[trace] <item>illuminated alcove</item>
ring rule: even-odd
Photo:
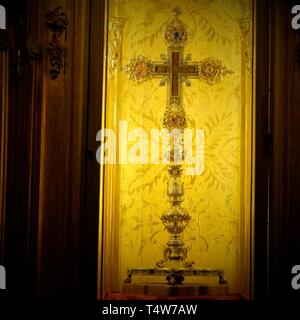
[[[167,86],[160,86],[160,79],[154,78],[139,84],[130,80],[126,67],[133,57],[144,56],[154,61],[161,61],[161,54],[167,54],[167,47],[163,37],[163,31],[172,16],[170,11],[178,5],[182,11],[180,18],[188,27],[189,39],[184,49],[186,54],[191,54],[192,61],[199,61],[212,56],[233,72],[227,75],[219,82],[212,84],[192,78],[190,86],[183,86],[183,103],[188,119],[188,127],[204,129],[204,171],[199,175],[184,175],[185,195],[184,205],[192,218],[183,235],[189,260],[193,260],[197,268],[223,268],[231,291],[251,297],[253,225],[253,194],[254,120],[255,108],[253,100],[255,86],[254,79],[255,25],[254,2],[245,0],[212,1],[160,0],[129,0],[119,1],[108,0],[106,4],[106,33],[104,85],[104,103],[102,128],[112,129],[119,140],[120,121],[127,121],[128,131],[141,127],[150,136],[151,129],[162,127],[162,120],[167,98]],[[166,193],[167,172],[165,164],[118,164],[119,152],[117,147],[116,154],[117,164],[103,164],[101,168],[99,263],[99,295],[109,291],[121,291],[127,268],[138,267],[153,267],[162,257],[162,252],[168,240],[168,234],[159,218],[169,205]],[[135,141],[128,141],[128,148],[132,147]]]

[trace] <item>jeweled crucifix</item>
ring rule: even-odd
[[[191,62],[191,54],[184,56],[184,47],[188,39],[188,33],[186,25],[177,17],[181,14],[180,8],[176,7],[172,12],[174,16],[173,20],[167,26],[164,34],[164,38],[168,46],[168,55],[161,54],[162,62],[154,62],[144,56],[139,56],[132,59],[125,69],[128,73],[131,80],[141,83],[152,78],[161,78],[161,85],[168,84],[168,90],[167,105],[175,103],[182,106],[182,84],[184,83],[188,86],[191,84],[189,79],[200,79],[211,85],[220,82],[226,74],[234,73],[227,69],[220,60],[212,57],[207,58],[199,62]]]
[[[172,20],[167,25],[164,34],[164,38],[168,47],[168,55],[161,55],[162,62],[154,62],[143,56],[134,57],[126,67],[130,79],[135,81],[141,83],[152,78],[161,78],[160,85],[168,84],[167,105],[163,119],[163,127],[170,131],[177,128],[182,133],[187,126],[187,122],[183,104],[182,88],[183,83],[189,86],[191,84],[189,79],[200,79],[211,85],[220,82],[225,75],[233,72],[223,65],[221,61],[212,57],[204,59],[198,63],[190,61],[191,55],[184,56],[184,47],[188,39],[188,31],[186,25],[178,18],[182,11],[177,6],[172,12],[174,16]],[[169,198],[170,207],[166,212],[162,214],[161,219],[167,230],[170,234],[170,238],[163,253],[163,258],[155,264],[161,269],[167,262],[181,262],[185,268],[192,268],[194,262],[187,261],[187,250],[182,239],[182,233],[189,222],[191,218],[189,214],[182,206],[184,191],[184,187],[181,178],[183,169],[181,163],[179,164],[174,161],[174,155],[178,152],[182,154],[182,145],[178,146],[174,145],[174,141],[170,141],[170,163],[168,166],[168,171],[169,177],[167,189],[167,194]],[[175,274],[168,281],[172,283],[177,283],[182,281],[184,278]],[[174,263],[170,263],[171,270],[174,270]],[[219,274],[221,270],[213,270]]]
[[[168,59],[163,63],[153,63],[151,75],[155,77],[161,77],[167,81],[168,85],[168,96],[167,100],[169,105],[175,103],[182,106],[182,83],[185,81],[187,84],[189,78],[198,78],[198,64],[189,64],[188,61],[183,59],[183,48],[181,47],[175,48],[171,45],[168,49]]]

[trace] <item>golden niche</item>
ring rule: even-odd
[[[174,16],[172,20],[167,24],[164,34],[164,38],[168,47],[168,55],[161,55],[163,59],[159,62],[154,62],[146,57],[140,56],[131,59],[125,69],[129,76],[129,79],[139,83],[155,78],[162,78],[161,85],[167,84],[167,104],[162,121],[163,126],[171,136],[173,130],[177,130],[182,138],[184,130],[188,126],[185,111],[183,105],[182,89],[184,82],[187,86],[191,85],[189,79],[197,79],[202,80],[211,85],[222,81],[223,77],[233,72],[225,67],[222,62],[212,57],[204,59],[199,63],[191,62],[191,55],[184,55],[184,47],[188,39],[188,31],[187,26],[178,18],[182,10],[177,6],[172,12]],[[194,268],[194,262],[187,259],[188,253],[181,236],[192,218],[182,204],[184,197],[184,185],[182,181],[183,168],[182,163],[177,163],[177,159],[182,159],[183,153],[182,144],[175,144],[174,139],[169,139],[170,162],[168,166],[168,172],[167,193],[169,201],[169,209],[161,215],[161,220],[170,235],[169,239],[164,250],[162,259],[157,262],[155,268],[130,268],[124,281],[126,283],[131,283],[133,274],[140,275],[165,275],[167,282],[171,285],[176,285],[184,282],[184,276],[217,276],[219,279],[219,284],[225,286],[227,291],[227,282],[224,278],[224,274],[222,269],[198,269]]]

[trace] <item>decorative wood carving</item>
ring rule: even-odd
[[[52,79],[56,79],[61,73],[61,69],[63,69],[64,65],[65,48],[60,44],[60,39],[61,41],[62,36],[65,31],[68,24],[68,19],[66,14],[61,7],[57,7],[57,8],[50,12],[46,16],[46,24],[48,28],[52,31],[52,37],[49,43],[47,48],[47,52],[49,56],[49,60],[52,67],[49,74]]]

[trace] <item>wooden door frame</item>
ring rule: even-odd
[[[256,82],[256,156],[255,165],[256,169],[255,176],[255,234],[254,257],[254,299],[261,299],[286,298],[291,292],[290,259],[291,251],[296,247],[289,239],[293,228],[292,221],[291,200],[290,181],[293,174],[290,158],[291,151],[295,146],[295,139],[291,146],[290,126],[294,121],[290,114],[292,110],[296,110],[295,98],[299,93],[294,84],[296,71],[295,66],[297,57],[295,44],[296,32],[291,29],[291,8],[295,1],[266,0],[257,2],[257,38],[256,69],[257,73]]]
[[[246,221],[248,222],[244,224],[248,226],[248,228],[251,224],[251,230],[249,230],[249,234],[245,237],[245,239],[252,243],[248,246],[251,247],[249,251],[245,252],[245,254],[242,258],[243,261],[242,270],[245,270],[247,274],[251,274],[249,279],[250,281],[249,285],[243,285],[243,288],[240,289],[243,290],[246,288],[250,290],[247,290],[246,297],[249,297],[248,293],[248,291],[251,297],[253,293],[253,284],[254,280],[252,276],[254,263],[253,262],[254,258],[253,255],[254,255],[252,246],[253,242],[253,238],[252,238],[254,234],[252,222],[252,212],[249,216],[251,220],[251,221]],[[103,255],[99,254],[99,282],[103,276],[102,272],[103,264]],[[99,243],[100,247],[98,251],[103,252],[103,247],[104,237],[101,239],[99,239]],[[264,10],[266,9],[261,6],[255,6],[255,10]],[[249,55],[249,49],[247,50],[247,48],[243,48],[243,50],[247,51],[247,52],[244,52],[246,57],[250,56]],[[98,289],[98,298],[101,297],[101,291],[102,290]],[[251,34],[250,39],[251,42],[252,40],[252,32],[248,30],[245,31]],[[103,230],[101,228],[99,236],[101,237],[101,233],[104,234]],[[255,75],[255,72],[256,66],[253,66],[254,71],[253,71]],[[100,223],[102,227],[106,224],[100,222]],[[256,11],[255,13],[253,19],[256,19]],[[103,216],[100,215],[100,219],[103,219]],[[101,88],[102,86],[102,79],[100,79],[101,83]],[[89,82],[91,83],[89,84],[93,86],[93,82]],[[101,70],[103,73],[103,66]],[[255,104],[256,100],[252,102]],[[241,272],[241,277],[243,277],[243,275]],[[248,259],[249,255],[250,256],[252,257]],[[262,19],[262,23],[263,21],[262,17],[260,16],[260,17]],[[92,37],[90,41],[93,41]],[[99,285],[99,288],[101,288],[101,285]],[[103,59],[104,63],[106,62]],[[250,261],[250,266],[249,263],[249,259]],[[104,32],[104,28],[103,26],[103,30]],[[97,55],[99,56],[99,52]],[[101,204],[101,200],[100,198],[100,202]],[[252,82],[251,87],[253,84]],[[252,210],[252,208],[249,209]],[[252,203],[250,206],[251,207]]]

